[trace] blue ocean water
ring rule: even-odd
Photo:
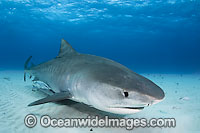
[[[46,61],[55,57],[59,50],[61,38],[65,38],[78,52],[92,54],[109,58],[119,62],[137,72],[174,73],[193,73],[200,72],[200,0],[0,0],[0,68],[19,69],[23,69],[24,61],[32,54],[34,62],[39,63]]]

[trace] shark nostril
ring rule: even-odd
[[[128,97],[129,93],[128,95],[128,92],[124,92],[124,96],[127,97]]]

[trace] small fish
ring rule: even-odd
[[[182,97],[180,98],[179,99],[179,100],[183,100],[187,101],[191,98],[187,97]]]
[[[8,81],[10,81],[10,79],[11,78],[7,77],[2,78]]]

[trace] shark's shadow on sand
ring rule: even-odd
[[[120,118],[126,115],[111,114],[113,113],[111,113],[102,111],[90,106],[86,104],[77,102],[70,100],[62,100],[64,101],[55,102],[58,104],[65,105],[74,109],[78,111],[92,116],[96,116],[103,117],[108,116],[114,118]]]

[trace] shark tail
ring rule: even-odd
[[[31,67],[29,69],[28,65],[32,57],[31,55],[26,61],[24,65],[24,81],[26,81],[26,71],[30,69]]]

